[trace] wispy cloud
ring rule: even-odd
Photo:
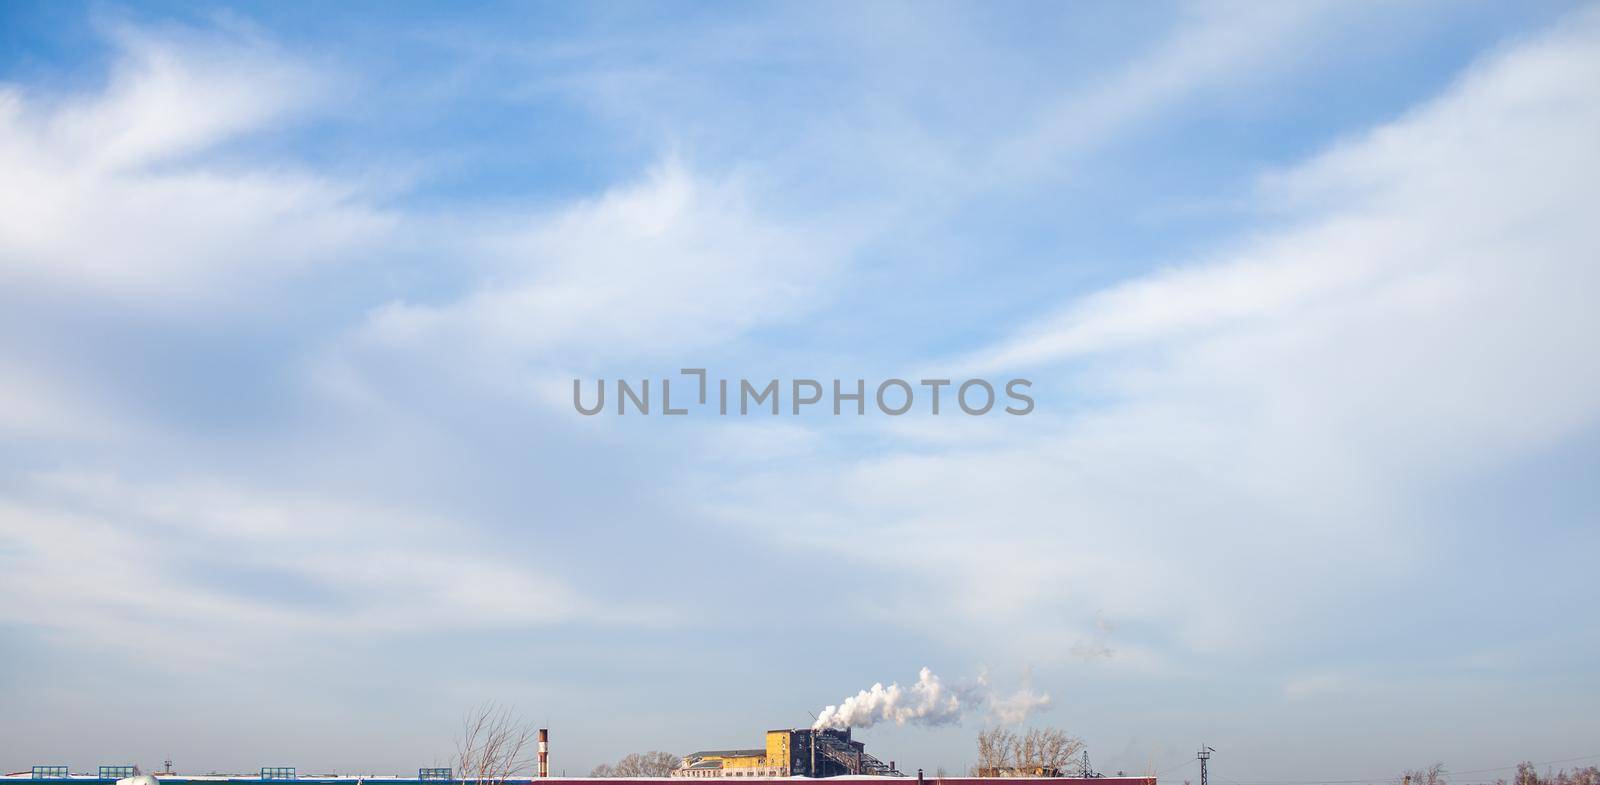
[[[242,34],[219,39],[118,27],[114,36],[117,54],[104,87],[63,95],[40,94],[15,84],[0,89],[0,165],[7,173],[7,185],[0,193],[0,276],[16,285],[59,286],[108,296],[119,301],[166,305],[171,300],[241,303],[267,286],[321,264],[341,261],[370,248],[395,220],[362,198],[360,188],[295,166],[207,156],[230,142],[281,130],[324,98],[320,74],[282,55],[265,42]]]
[[[1591,440],[1600,404],[1592,213],[1600,172],[1600,37],[1592,10],[1490,52],[1434,98],[1398,111],[1428,80],[1413,79],[1355,113],[1300,105],[1326,121],[1265,156],[1200,162],[1227,171],[1229,218],[1171,243],[1144,244],[1096,222],[1162,200],[1152,159],[1208,154],[1190,136],[1267,81],[1303,97],[1325,86],[1294,72],[1391,23],[1392,7],[1183,5],[1160,25],[1092,6],[1036,7],[1025,21],[956,6],[855,9],[837,17],[764,6],[724,19],[603,13],[578,25],[352,23],[348,40],[239,27],[110,27],[107,66],[61,84],[16,77],[0,93],[0,620],[21,644],[103,661],[205,661],[218,680],[250,668],[249,640],[335,641],[383,660],[325,664],[323,684],[372,665],[536,697],[556,716],[588,716],[603,692],[641,735],[665,705],[686,706],[699,678],[806,662],[762,701],[812,708],[878,675],[794,645],[794,629],[829,629],[899,674],[984,661],[1036,663],[1039,687],[991,693],[984,704],[998,719],[1027,717],[1051,693],[1063,724],[1147,689],[1175,707],[1133,720],[1107,707],[1107,723],[1177,736],[1194,674],[1249,685],[1254,707],[1335,700],[1356,673],[1379,684],[1385,666],[1338,649],[1370,629],[1353,606],[1438,593],[1454,523],[1436,500],[1545,447]],[[578,418],[569,411],[571,377],[656,376],[719,362],[728,374],[886,376],[905,368],[1033,377],[1040,408],[1026,419]],[[742,624],[707,652],[704,626],[770,614],[769,597],[796,594],[792,624]],[[906,747],[950,766],[968,742],[943,736]],[[705,724],[753,710],[755,703],[698,707]],[[477,671],[489,650],[516,661],[505,676]],[[1563,575],[1545,579],[1570,602],[1585,584]],[[420,159],[433,180],[392,182]],[[449,639],[418,654],[419,627]],[[1283,167],[1283,150],[1321,150]],[[1428,40],[1466,58],[1461,40]]]
[[[836,271],[849,238],[817,236],[817,227],[788,223],[763,213],[749,185],[738,179],[695,172],[679,159],[667,159],[637,181],[547,213],[535,213],[511,225],[481,224],[484,235],[467,242],[482,254],[478,278],[461,298],[438,305],[392,302],[374,310],[358,337],[364,344],[456,353],[463,347],[513,366],[532,360],[594,366],[599,359],[679,355],[726,341],[748,330],[796,318],[824,297],[822,286]]]
[[[7,548],[0,590],[8,598],[4,619],[163,660],[244,657],[262,629],[281,640],[343,638],[426,629],[441,631],[526,627],[594,617],[595,609],[563,582],[497,555],[459,523],[398,509],[303,496],[294,492],[259,492],[214,481],[142,483],[107,475],[60,473],[35,476],[28,490],[7,495],[0,524]]]
[[[1273,178],[1262,199],[1297,198],[1292,224],[1221,252],[1074,299],[1054,315],[956,363],[975,372],[1021,372],[1042,377],[1051,410],[1091,395],[1096,403],[1045,417],[1024,436],[906,450],[844,466],[793,466],[730,486],[716,513],[790,542],[827,549],[840,559],[894,552],[891,568],[919,578],[917,593],[939,592],[938,607],[995,634],[1038,618],[1042,607],[1101,607],[1120,619],[1161,620],[1195,649],[1240,651],[1280,644],[1282,627],[1328,600],[1315,586],[1356,569],[1375,580],[1394,580],[1402,563],[1420,558],[1405,531],[1420,523],[1410,505],[1434,483],[1582,432],[1600,417],[1600,367],[1591,348],[1600,325],[1586,301],[1596,282],[1593,227],[1586,206],[1599,200],[1600,148],[1578,140],[1600,138],[1596,15],[1584,13],[1556,32],[1489,56],[1434,101]],[[1076,633],[1029,634],[1065,653]],[[929,613],[930,629],[949,629],[939,614]]]

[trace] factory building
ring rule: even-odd
[[[785,777],[792,776],[825,777],[849,775],[901,776],[892,762],[886,763],[865,752],[863,743],[852,739],[849,729],[779,729],[767,731],[765,748],[698,751],[687,756],[672,776],[691,778],[726,777]]]
[[[161,772],[151,775],[135,775],[146,785],[216,785],[401,785],[479,785],[472,779],[442,778],[429,770],[416,776],[402,775],[307,775],[295,777],[280,775],[172,774]],[[1053,778],[1011,777],[986,778],[968,777],[927,778],[924,785],[1159,785],[1153,776],[1129,777],[1118,776],[1098,778],[1069,777]],[[37,774],[24,771],[15,773],[0,773],[0,785],[142,785],[126,778],[116,779],[91,773],[60,774],[48,772]],[[615,778],[601,779],[553,776],[548,778],[530,777],[515,777],[502,780],[500,785],[663,785],[670,781],[660,778]],[[764,778],[750,780],[750,785],[794,785],[793,779]],[[841,782],[870,783],[875,780],[852,779]]]
[[[687,757],[700,762],[734,763],[715,774],[690,774],[681,768],[674,776],[737,776],[750,778],[749,785],[793,785],[794,781],[781,778],[797,776],[842,776],[853,770],[863,774],[901,776],[891,763],[886,765],[866,754],[859,743],[851,741],[844,731],[776,730],[768,733],[768,748],[758,749],[706,751]],[[71,773],[65,765],[39,765],[28,771],[0,774],[0,785],[483,785],[473,779],[459,777],[448,768],[423,768],[416,775],[338,774],[299,775],[294,767],[263,767],[258,774],[176,774],[168,766],[152,775],[139,775],[132,765],[101,766],[95,773]],[[1156,777],[1046,777],[1019,776],[923,778],[919,770],[915,785],[1158,785]],[[641,777],[599,779],[557,776],[536,777],[518,776],[498,781],[499,785],[665,785],[666,779]],[[767,766],[773,751],[789,757],[789,768],[785,774],[768,773],[783,767]],[[860,762],[850,764],[851,755],[860,755]],[[818,754],[816,765],[810,762],[813,750]],[[873,781],[856,779],[844,782],[868,783]],[[135,771],[132,777],[121,776]]]

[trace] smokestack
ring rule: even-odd
[[[548,729],[542,727],[538,732],[538,776],[541,778],[549,778],[549,772]]]

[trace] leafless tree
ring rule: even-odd
[[[615,765],[601,764],[591,771],[590,777],[666,777],[671,775],[674,770],[678,768],[682,760],[680,756],[661,751],[652,751],[643,753],[632,753],[625,756]]]
[[[1569,773],[1565,768],[1552,775],[1547,768],[1545,776],[1540,776],[1535,766],[1530,762],[1523,762],[1518,765],[1511,785],[1600,785],[1600,767],[1591,766],[1575,769]],[[1504,778],[1497,780],[1496,785],[1509,785]]]
[[[1547,777],[1544,781],[1556,785],[1600,785],[1600,768],[1592,766],[1581,768],[1576,768],[1570,774],[1564,769],[1560,771],[1553,777]]]
[[[1015,733],[1003,726],[980,730],[977,738],[978,756],[972,773],[977,776],[998,776],[998,773],[1013,766],[1013,751],[1017,738]]]
[[[1443,763],[1437,763],[1427,768],[1407,770],[1396,780],[1399,785],[1447,785],[1444,777],[1445,771]]]
[[[1060,776],[1083,748],[1083,741],[1057,728],[1031,728],[1020,734],[1003,727],[982,730],[978,737],[978,762],[974,769],[976,776]]]
[[[1021,750],[1017,756],[1018,766],[1025,769],[1052,772],[1057,776],[1078,756],[1084,745],[1083,741],[1057,728],[1036,728],[1027,730],[1023,737]]]
[[[532,763],[529,753],[535,738],[535,730],[511,709],[492,702],[486,702],[466,712],[461,731],[456,741],[455,769],[458,779],[480,785],[498,785],[526,771]]]

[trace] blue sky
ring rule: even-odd
[[[176,760],[184,770],[404,771],[446,761],[461,710],[494,697],[553,727],[556,767],[575,774],[630,751],[746,745],[877,682],[911,684],[922,667],[988,701],[951,725],[864,728],[870,752],[929,770],[970,765],[973,735],[1015,697],[1050,697],[1029,719],[1081,734],[1099,768],[1188,778],[1194,746],[1210,742],[1221,783],[1380,778],[1440,760],[1459,772],[1600,753],[1594,746],[1600,387],[1596,204],[1600,196],[1600,9],[1576,4],[1304,4],[941,4],[395,5],[0,4],[0,720],[0,768]],[[688,366],[729,378],[1029,377],[1039,406],[1029,417],[578,417],[569,399],[572,378],[662,378]]]

